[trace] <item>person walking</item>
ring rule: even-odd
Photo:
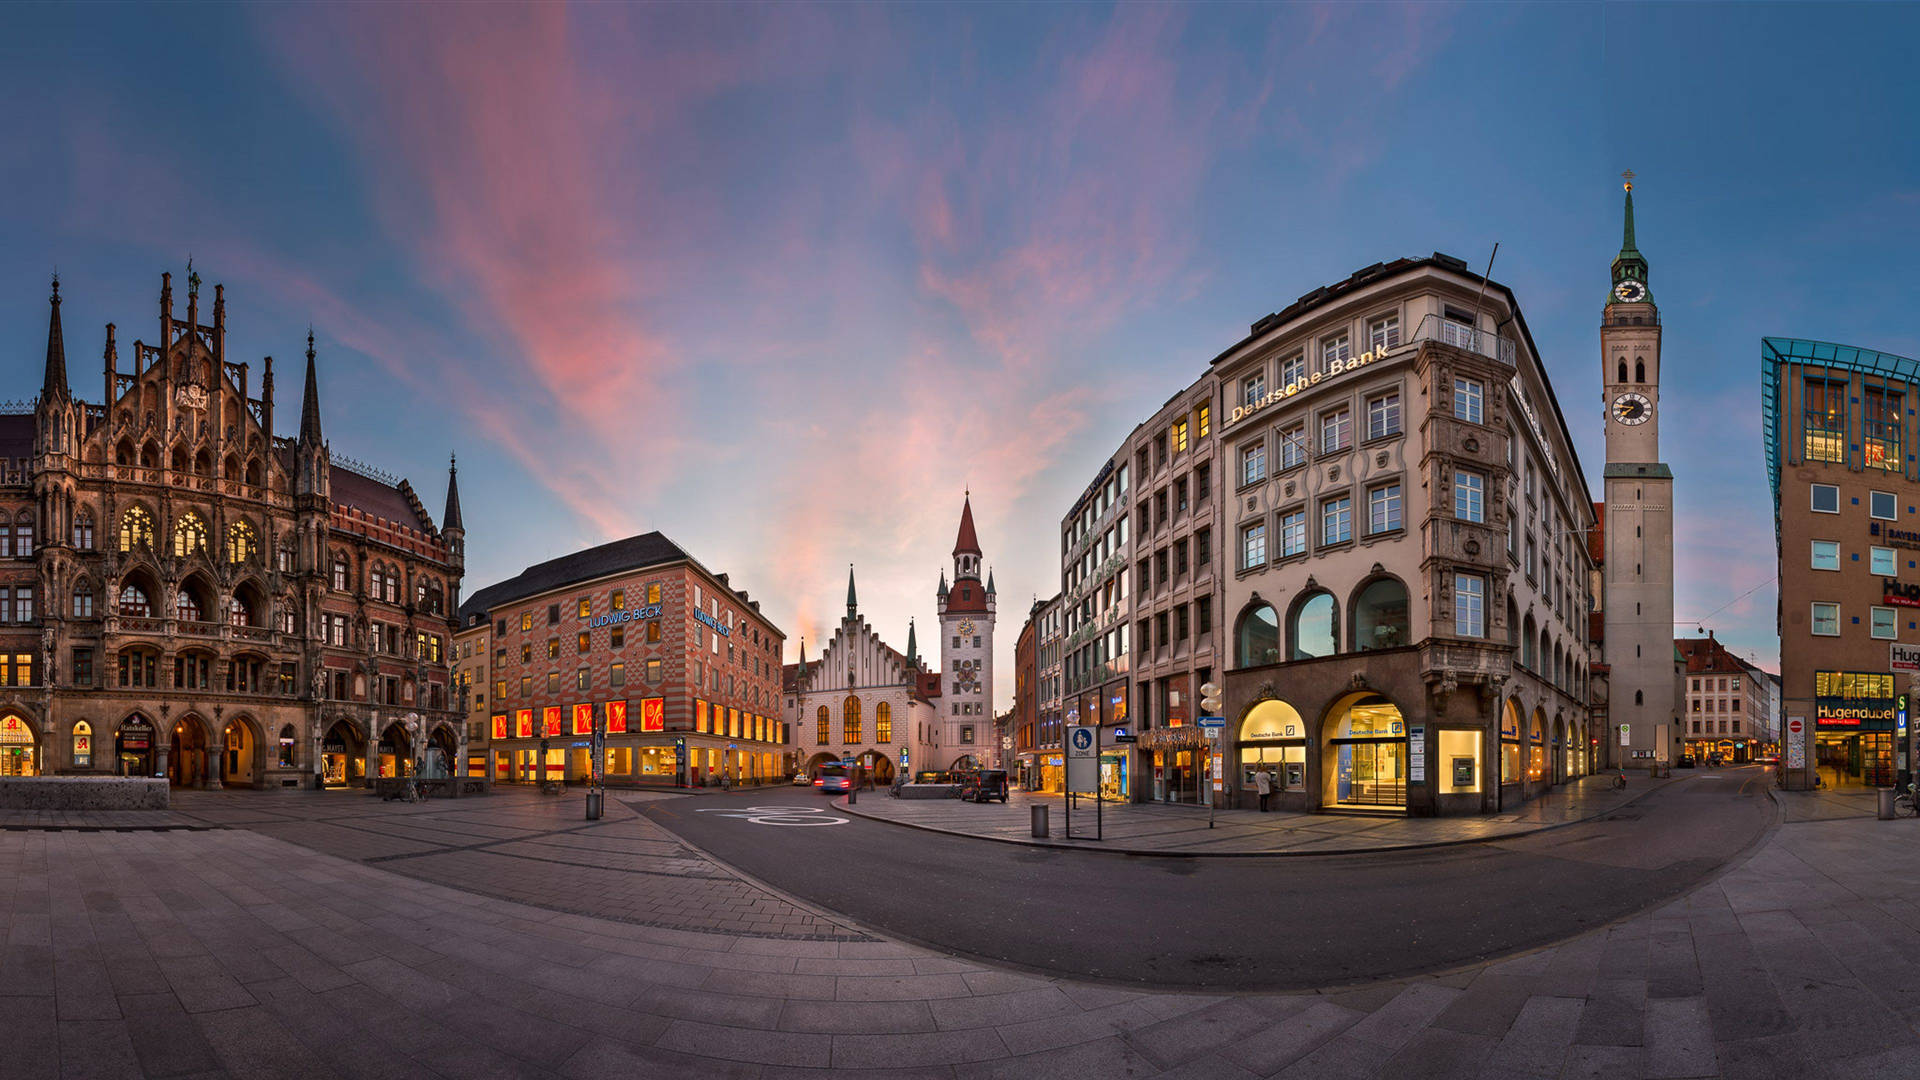
[[[1268,811],[1268,804],[1272,789],[1272,777],[1266,770],[1260,770],[1255,772],[1254,781],[1259,803],[1259,810],[1264,813]]]

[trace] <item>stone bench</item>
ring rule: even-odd
[[[0,809],[47,810],[168,810],[170,805],[169,783],[165,778],[52,776],[0,778]]]

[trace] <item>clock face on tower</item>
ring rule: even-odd
[[[1614,294],[1620,301],[1627,303],[1635,303],[1644,299],[1646,295],[1646,287],[1638,281],[1627,280],[1615,285]]]
[[[1651,401],[1644,395],[1636,392],[1623,393],[1615,399],[1612,405],[1612,417],[1620,423],[1631,426],[1642,424],[1651,417],[1653,409]]]
[[[968,637],[972,636],[976,627],[974,623],[970,620],[963,620],[957,627],[959,634],[963,637]]]

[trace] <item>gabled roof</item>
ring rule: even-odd
[[[329,469],[329,492],[334,503],[432,535],[435,531],[434,523],[419,509],[417,500],[409,497],[405,479],[398,485],[389,484],[333,464]]]
[[[963,500],[963,510],[953,554],[972,554],[977,556],[982,554],[977,537],[971,511],[969,493]]]
[[[558,588],[620,572],[692,559],[686,551],[657,531],[626,538],[568,554],[530,567],[517,576],[476,591],[461,606],[460,613],[463,623],[471,613],[480,613]]]

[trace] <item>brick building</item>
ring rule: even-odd
[[[656,531],[548,560],[476,593],[459,609],[462,628],[491,624],[491,640],[486,682],[490,776],[496,781],[583,780],[592,775],[591,740],[596,724],[606,725],[605,774],[608,783],[702,785],[726,776],[736,783],[767,782],[785,775],[789,740],[780,710],[782,634],[753,600]]]
[[[323,437],[313,338],[309,333],[298,437],[275,434],[273,360],[266,357],[256,397],[248,363],[229,360],[223,286],[215,286],[210,323],[202,323],[198,275],[190,277],[184,319],[175,310],[170,275],[162,275],[157,343],[132,342],[132,370],[121,368],[114,324],[106,325],[100,405],[74,398],[69,384],[57,281],[54,286],[41,393],[31,414],[0,415],[0,651],[0,773],[103,773],[164,776],[183,786],[303,787],[449,766],[459,758],[460,728],[450,701],[447,648],[463,567],[464,535],[450,478],[445,524],[437,527],[409,483],[335,457]]]

